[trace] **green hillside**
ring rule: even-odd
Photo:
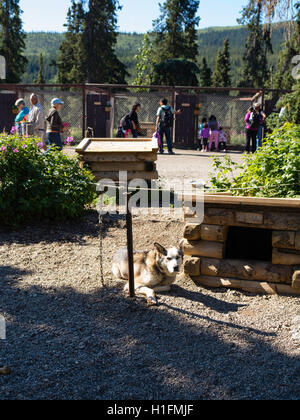
[[[223,47],[223,43],[226,38],[230,40],[233,85],[237,84],[240,78],[245,42],[248,34],[246,27],[216,27],[199,30],[199,61],[204,55],[212,68],[217,55],[218,49]],[[38,57],[41,52],[44,54],[45,78],[47,82],[56,82],[56,68],[53,64],[56,60],[59,53],[59,47],[63,39],[64,35],[60,33],[28,33],[26,40],[26,56],[28,60],[28,65],[22,81],[25,83],[32,83],[37,76],[38,70]],[[118,39],[118,43],[116,49],[117,54],[119,58],[127,67],[130,74],[128,81],[130,83],[134,80],[136,72],[135,68],[136,64],[134,57],[142,43],[143,38],[143,34],[132,34],[120,33]],[[269,57],[270,66],[272,65],[276,66],[279,52],[284,41],[284,29],[283,25],[277,25],[273,31],[272,39],[274,54]]]

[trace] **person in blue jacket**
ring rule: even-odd
[[[19,112],[16,117],[15,121],[17,128],[19,134],[21,134],[21,127],[20,123],[28,119],[29,113],[30,111],[28,107],[27,108],[23,98],[16,100],[15,106],[17,107]]]

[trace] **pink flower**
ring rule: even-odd
[[[63,127],[68,128],[70,127],[70,124],[66,122],[67,123],[63,123]]]
[[[16,133],[17,129],[16,126],[13,126],[11,129],[10,134],[12,134],[12,135]]]
[[[68,137],[66,141],[67,141],[68,145],[69,144],[73,143],[74,139],[73,137]]]
[[[19,153],[19,150],[17,149],[13,149],[13,153]]]
[[[7,150],[6,146],[1,146],[0,151],[3,152],[7,152]]]
[[[43,143],[42,142],[38,142],[37,145],[37,147],[42,148],[43,148]]]
[[[22,147],[24,149],[26,149],[27,145],[26,147],[26,144],[23,144]]]

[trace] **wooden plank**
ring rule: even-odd
[[[264,212],[264,220],[263,224],[252,224],[240,222],[236,220],[236,212],[230,209],[224,208],[209,207],[205,206],[204,220],[204,224],[248,227],[255,226],[256,228],[260,228],[281,230],[296,231],[300,231],[300,213],[294,212],[274,212],[268,211]]]
[[[289,266],[300,265],[300,252],[298,251],[289,250],[285,249],[279,249],[273,248],[273,253],[272,260],[273,264],[278,265],[287,265]]]
[[[121,139],[123,138],[93,138],[87,139],[93,142],[120,142],[129,141],[133,143],[142,142],[151,142],[153,141],[152,138],[144,138],[138,137],[140,138]]]
[[[291,285],[293,272],[294,271],[292,267],[286,266],[274,265],[269,262],[252,261],[232,260],[224,260],[201,258],[201,275],[210,276],[217,276],[238,278],[240,279],[276,283],[282,283]]]
[[[296,232],[292,231],[273,231],[272,236],[272,243],[273,247],[277,248],[294,249],[295,249],[295,246]]]
[[[231,288],[241,290],[252,293],[265,294],[269,294],[273,295],[277,294],[290,295],[300,295],[300,290],[294,289],[290,286],[282,284],[278,284],[262,282],[258,282],[219,277],[198,276],[193,278],[194,281],[204,286],[215,288]]]
[[[157,153],[153,152],[141,153],[114,153],[104,152],[102,153],[89,153],[84,155],[84,160],[87,162],[141,162],[150,161],[154,162],[157,161]]]
[[[219,204],[239,206],[245,206],[243,205],[252,206],[275,207],[292,208],[296,208],[300,210],[300,199],[271,198],[257,197],[243,197],[223,195],[215,195],[205,194],[204,196],[205,204]],[[194,202],[196,198],[192,195],[186,195],[184,200]]]
[[[127,178],[128,180],[139,179],[149,180],[158,179],[158,173],[157,171],[149,172],[145,172],[139,171],[141,172],[135,171],[137,172],[128,172],[127,174]],[[98,181],[102,179],[110,179],[114,181],[119,181],[119,172],[94,172],[93,174],[95,177],[96,181]]]
[[[201,239],[201,225],[199,224],[187,224],[185,227],[184,234],[184,238],[190,241],[199,240]]]
[[[94,153],[103,153],[101,152],[110,153],[125,153],[144,152],[148,153],[153,151],[152,143],[144,142],[139,142],[133,143],[135,142],[122,141],[124,142],[91,142],[84,152],[85,154]]]
[[[93,162],[89,164],[90,167],[93,172],[106,172],[125,171],[129,171],[133,172],[138,171],[146,171],[146,163],[144,162],[112,162],[114,163],[108,162]],[[156,165],[157,164],[153,163],[153,170],[156,170]]]
[[[90,145],[91,141],[90,139],[85,139],[76,147],[75,151],[80,154],[84,153],[84,152],[89,145]]]
[[[184,254],[188,256],[213,258],[222,259],[224,256],[224,252],[225,248],[224,244],[219,243],[215,242],[201,241],[187,241],[185,238],[183,241],[183,246]]]

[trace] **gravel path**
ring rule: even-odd
[[[263,399],[300,399],[300,298],[252,296],[246,293],[222,290],[215,291],[199,287],[181,275],[171,293],[161,295],[158,307],[147,308],[144,299],[129,300],[122,292],[123,285],[113,282],[110,272],[111,257],[115,249],[125,244],[126,236],[124,220],[110,220],[105,223],[104,264],[106,288],[100,286],[98,262],[99,251],[97,213],[91,212],[78,224],[31,226],[21,231],[12,233],[0,232],[0,252],[1,258],[0,277],[1,287],[0,313],[7,319],[7,339],[0,342],[0,365],[12,366],[11,376],[0,377],[0,399]],[[180,221],[151,219],[147,223],[137,216],[134,220],[135,248],[149,248],[155,240],[167,246],[178,243],[184,227]]]

